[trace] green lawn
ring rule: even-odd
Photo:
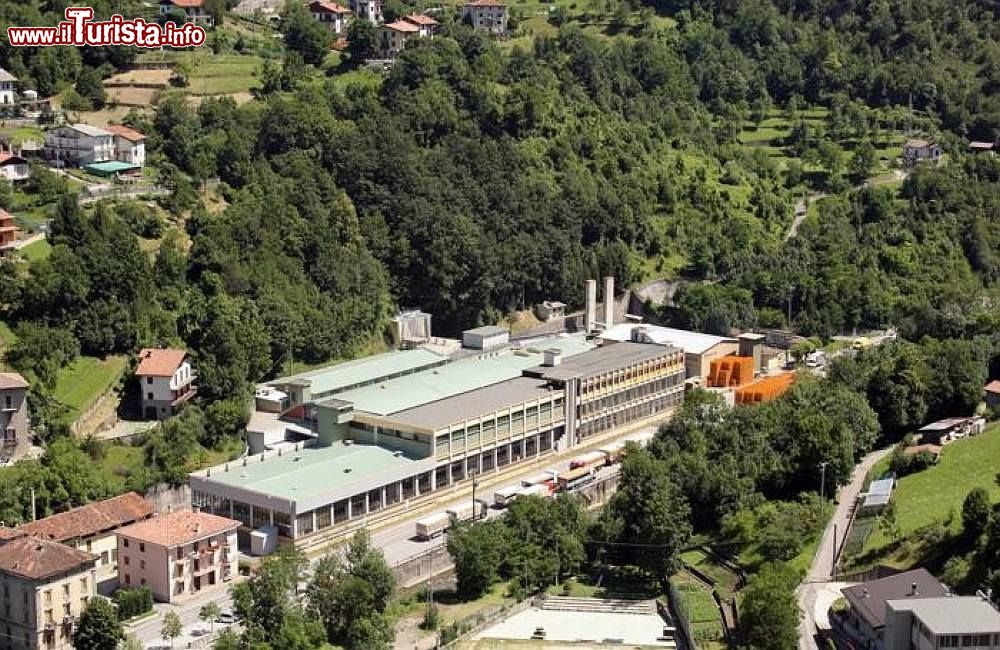
[[[5,347],[13,344],[16,340],[16,336],[8,324],[0,320],[0,347]]]
[[[124,371],[127,359],[123,356],[111,356],[104,360],[92,357],[81,356],[68,366],[59,371],[53,395],[55,399],[69,407],[69,420],[73,421],[104,392],[116,383]]]
[[[0,136],[8,137],[16,143],[22,143],[33,140],[41,142],[44,137],[42,128],[37,127],[24,126],[20,127],[8,127],[0,128]]]
[[[41,239],[22,248],[20,251],[21,256],[30,262],[34,262],[40,260],[48,258],[51,252],[52,248],[47,240]]]
[[[734,594],[737,588],[738,576],[725,568],[715,563],[710,556],[706,555],[702,550],[694,549],[681,553],[681,558],[686,564],[695,568],[715,581],[721,596],[727,598]]]
[[[900,479],[893,500],[895,504],[897,521],[904,537],[922,526],[947,519],[950,511],[960,512],[964,498],[974,487],[982,487],[989,491],[992,502],[1000,499],[1000,488],[994,480],[1000,468],[1000,424],[993,424],[981,435],[949,444],[944,448],[940,461],[936,466]],[[865,552],[881,549],[890,544],[890,540],[876,527],[865,546]],[[953,525],[956,531],[961,524],[957,516]]]
[[[192,69],[187,90],[194,95],[205,95],[228,94],[243,92],[247,92],[252,88],[258,86],[258,75],[263,62],[262,58],[255,56],[233,56],[213,57],[207,61],[202,60]]]

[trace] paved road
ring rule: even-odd
[[[891,452],[891,447],[874,451],[865,456],[855,467],[850,482],[838,491],[836,510],[828,523],[805,580],[798,590],[798,603],[803,616],[800,623],[799,646],[800,650],[818,650],[814,635],[817,629],[817,621],[816,604],[826,586],[832,579],[835,549],[842,545],[846,536],[852,507],[861,491],[868,473],[877,462]],[[820,625],[825,628],[829,626],[820,621]]]
[[[182,604],[174,605],[156,604],[154,608],[155,616],[144,620],[133,626],[126,626],[126,634],[136,637],[149,650],[156,648],[170,648],[170,643],[161,638],[162,616],[167,611],[172,610],[178,614],[183,625],[182,635],[174,640],[173,647],[180,649],[190,647],[207,647],[209,640],[210,626],[199,619],[198,612],[205,603],[212,601],[217,602],[223,610],[231,610],[232,602],[227,589],[223,592],[210,592],[196,595]],[[226,625],[216,623],[214,630],[217,635]]]

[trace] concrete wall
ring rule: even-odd
[[[162,483],[154,486],[145,492],[144,497],[151,502],[155,512],[163,514],[174,511],[187,511],[192,509],[191,500],[191,490],[190,485],[174,486]]]

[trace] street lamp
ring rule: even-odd
[[[821,498],[821,507],[823,512],[825,513],[825,471],[828,464],[828,461],[823,461],[818,464],[821,470],[821,490],[820,494]]]

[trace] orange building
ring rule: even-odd
[[[752,405],[773,400],[780,396],[789,389],[794,380],[794,373],[786,373],[765,378],[746,386],[735,390],[735,404]]]
[[[13,216],[0,208],[0,256],[13,249],[16,238],[17,229]]]
[[[753,381],[754,377],[754,357],[742,356],[727,356],[710,361],[710,371],[707,386],[723,388],[730,387],[738,387]]]

